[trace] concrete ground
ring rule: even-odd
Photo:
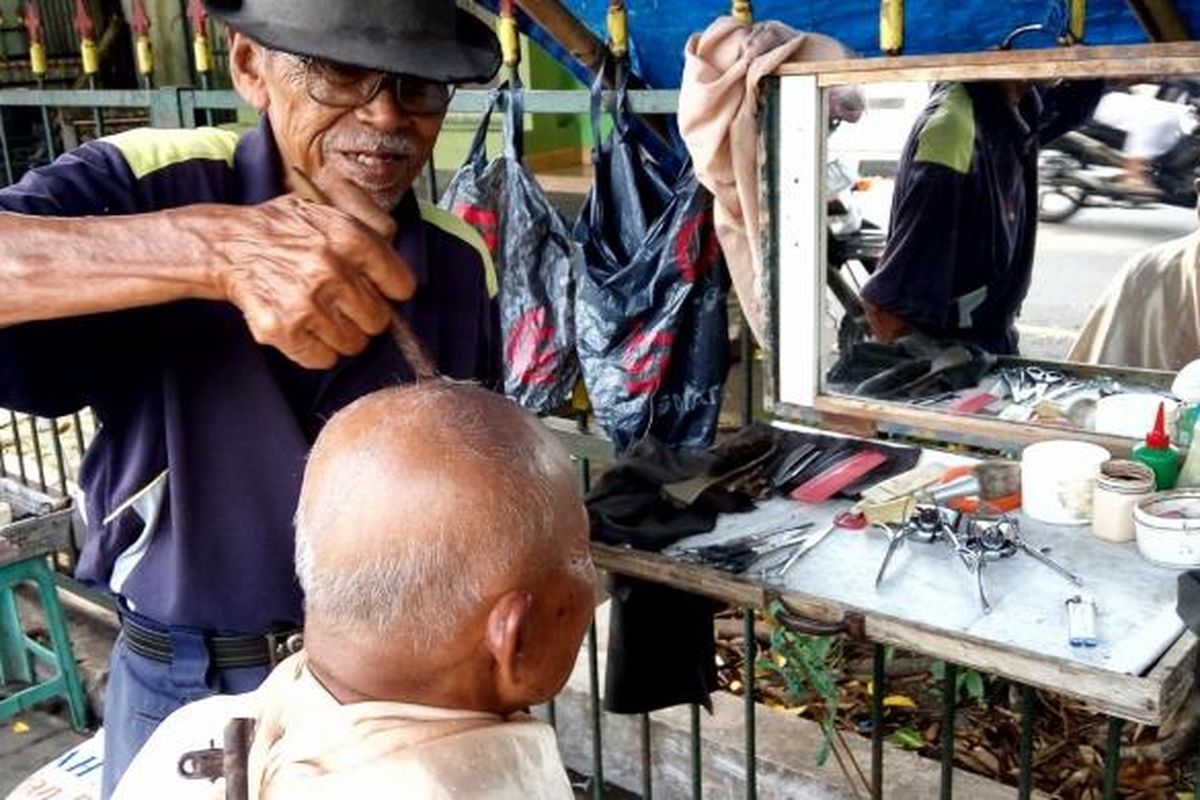
[[[0,733],[0,796],[6,796],[31,774],[44,765],[58,758],[86,739],[86,735],[73,731],[65,719],[65,713],[51,713],[44,711],[33,711],[5,721]]]
[[[0,722],[0,797],[5,797],[27,777],[41,767],[72,749],[91,734],[72,731],[67,718],[65,704],[52,700],[36,710]],[[115,616],[61,592],[68,619],[74,651],[93,712],[93,722],[97,719],[102,707],[103,690],[107,677],[108,658],[117,630]],[[39,607],[26,596],[19,596],[19,612],[27,632],[36,632],[43,624]]]

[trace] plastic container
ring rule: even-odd
[[[1190,445],[1176,484],[1175,488],[1191,488],[1200,487],[1200,437],[1196,436],[1194,430],[1195,424],[1193,424],[1193,433]]]
[[[1193,436],[1197,419],[1200,414],[1200,360],[1195,360],[1184,366],[1178,373],[1172,385],[1172,394],[1181,402],[1175,416],[1176,426],[1176,444],[1181,448],[1189,448],[1194,440]]]
[[[1028,446],[1022,453],[1021,470],[1021,483],[1023,510],[1030,518],[1050,524],[1063,525],[1086,525],[1092,522],[1092,504],[1096,481],[1102,464],[1111,459],[1111,454],[1104,448],[1094,444],[1067,440],[1052,440]]]
[[[1098,538],[1115,542],[1132,542],[1136,536],[1134,510],[1139,502],[1154,493],[1155,479],[1153,471],[1145,464],[1129,460],[1110,460],[1101,465],[1093,496],[1093,532]]]
[[[1200,567],[1200,489],[1181,489],[1173,491],[1153,494],[1139,502],[1134,510],[1137,547],[1146,559],[1165,566],[1188,568]]]
[[[1180,449],[1190,448],[1194,441],[1195,426],[1200,414],[1200,405],[1188,402],[1181,402],[1175,416],[1176,444]]]
[[[1165,429],[1165,404],[1160,402],[1153,428],[1146,436],[1144,444],[1135,447],[1132,452],[1133,459],[1147,465],[1154,471],[1157,491],[1166,491],[1174,488],[1179,477],[1180,466],[1178,450],[1172,446]]]
[[[1153,425],[1158,407],[1163,403],[1167,416],[1173,415],[1178,405],[1175,401],[1154,393],[1135,393],[1129,392],[1100,398],[1095,405],[1093,423],[1095,432],[1130,438],[1139,439],[1145,436],[1147,431]]]

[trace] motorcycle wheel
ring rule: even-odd
[[[1083,188],[1068,186],[1045,187],[1039,191],[1039,202],[1038,219],[1043,222],[1052,223],[1063,223],[1072,217],[1083,207],[1086,197],[1086,192]]]

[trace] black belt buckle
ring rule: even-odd
[[[266,633],[269,667],[273,669],[278,663],[299,652],[303,647],[303,636],[301,631],[293,630],[294,631],[271,632]]]

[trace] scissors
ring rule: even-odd
[[[1026,367],[1026,374],[1033,381],[1041,383],[1058,383],[1065,379],[1065,374],[1061,371],[1050,369],[1046,369],[1036,366]]]
[[[1026,374],[1030,380],[1034,382],[1031,399],[1036,403],[1040,403],[1051,387],[1066,381],[1066,375],[1060,371],[1033,366],[1026,368]]]
[[[830,525],[815,532],[808,534],[803,540],[792,543],[796,548],[785,562],[777,568],[767,568],[762,571],[764,578],[783,579],[799,560],[803,556],[814,548],[836,529],[859,530],[865,528],[867,523],[865,516],[848,511],[844,511],[837,514]]]

